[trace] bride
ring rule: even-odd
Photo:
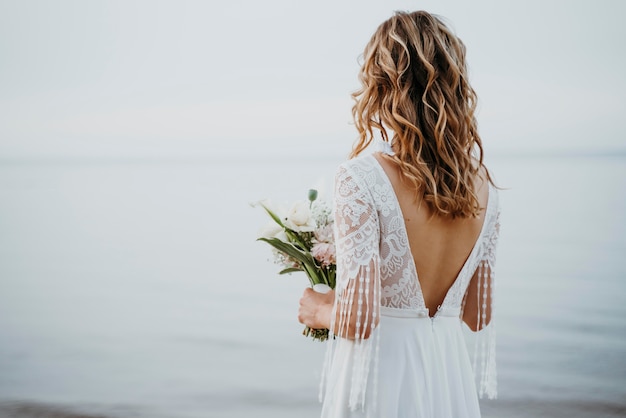
[[[497,191],[483,162],[483,150],[475,119],[476,95],[468,81],[464,43],[437,17],[422,11],[410,13],[398,12],[379,26],[365,49],[363,64],[359,75],[362,86],[354,95],[353,116],[359,135],[349,160],[339,166],[335,180],[335,228],[337,251],[337,290],[324,295],[307,288],[300,302],[299,321],[312,328],[329,328],[331,333],[322,381],[322,417],[421,418],[480,418],[478,396],[496,396],[495,341],[493,310],[495,253],[499,228],[499,209]],[[478,332],[475,357],[470,358],[462,332],[464,325]],[[363,155],[379,131],[384,145],[381,152]]]

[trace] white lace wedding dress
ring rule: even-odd
[[[491,398],[496,396],[495,343],[495,325],[492,317],[490,324],[477,333],[475,357],[471,359],[463,333],[462,312],[469,283],[473,279],[478,281],[476,313],[479,323],[485,321],[487,293],[493,290],[495,251],[499,226],[499,208],[496,189],[490,185],[488,202],[482,229],[473,249],[441,305],[431,317],[425,305],[399,204],[388,177],[373,155],[348,160],[340,166],[336,176],[335,213],[338,267],[335,310],[340,309],[338,329],[347,325],[350,315],[356,315],[357,337],[353,340],[338,337],[330,340],[324,370],[320,395],[323,399],[322,417],[417,418],[480,418],[478,396],[486,395]]]

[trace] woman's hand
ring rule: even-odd
[[[327,294],[319,293],[308,287],[304,292],[302,297],[300,300],[300,305],[298,313],[298,321],[312,329],[326,329],[330,328],[330,321],[335,295],[335,291],[329,291]]]

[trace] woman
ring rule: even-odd
[[[335,226],[338,274],[336,291],[323,295],[307,289],[300,302],[299,321],[313,328],[329,328],[336,337],[331,339],[323,376],[323,417],[374,417],[471,418],[480,416],[478,396],[495,397],[495,336],[492,315],[495,254],[499,225],[498,195],[483,161],[482,148],[475,118],[476,95],[468,82],[464,45],[439,18],[421,11],[412,13],[399,12],[379,26],[365,50],[360,77],[362,86],[354,95],[353,117],[360,136],[349,159],[339,167],[336,177],[335,202]],[[476,356],[471,361],[462,333],[462,322],[478,333]],[[365,156],[361,155],[380,131],[384,151]]]

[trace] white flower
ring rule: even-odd
[[[285,221],[285,226],[297,232],[310,232],[315,230],[316,226],[315,220],[312,216],[311,211],[309,207],[309,203],[304,201],[297,201],[288,212]]]
[[[280,232],[279,230],[273,237],[278,239],[281,241],[288,243],[290,242],[283,228],[280,228]]]
[[[330,224],[333,220],[331,208],[326,201],[317,200],[312,203],[311,209],[312,215],[316,221],[318,227]]]
[[[279,234],[284,232],[283,228],[275,222],[271,222],[266,225],[259,231],[258,236],[261,238],[279,238]]]

